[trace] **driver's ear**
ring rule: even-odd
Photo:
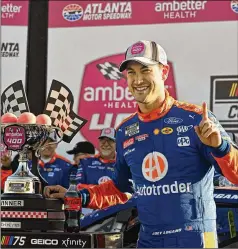
[[[162,70],[162,78],[164,82],[168,77],[169,72],[170,68],[170,66],[168,65],[163,65]]]

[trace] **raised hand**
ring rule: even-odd
[[[202,118],[202,119],[199,125],[194,127],[196,133],[203,144],[210,146],[215,148],[220,146],[222,142],[222,140],[220,132],[217,126],[208,116],[207,104],[204,102],[202,106],[203,111]]]

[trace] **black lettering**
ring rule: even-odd
[[[232,105],[230,108],[228,115],[229,118],[234,118],[238,117],[238,106],[236,105]]]

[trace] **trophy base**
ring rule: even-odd
[[[1,231],[31,231],[35,230],[40,231],[64,231],[64,221],[65,219],[63,207],[63,203],[61,200],[53,199],[48,199],[44,198],[40,195],[32,194],[11,194],[7,193],[1,195]]]
[[[4,197],[5,198],[16,198],[14,197],[20,198],[18,197],[22,198],[21,197],[25,199],[25,198],[30,199],[40,199],[38,198],[42,199],[44,197],[40,194],[24,194],[8,193],[3,193],[1,196],[2,201]]]

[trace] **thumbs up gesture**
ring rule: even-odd
[[[207,104],[204,102],[202,106],[203,111],[202,118],[202,119],[199,125],[194,127],[195,131],[202,143],[211,147],[217,148],[218,147],[221,145],[222,141],[221,135],[219,130],[215,123],[211,120],[209,119],[208,115]]]

